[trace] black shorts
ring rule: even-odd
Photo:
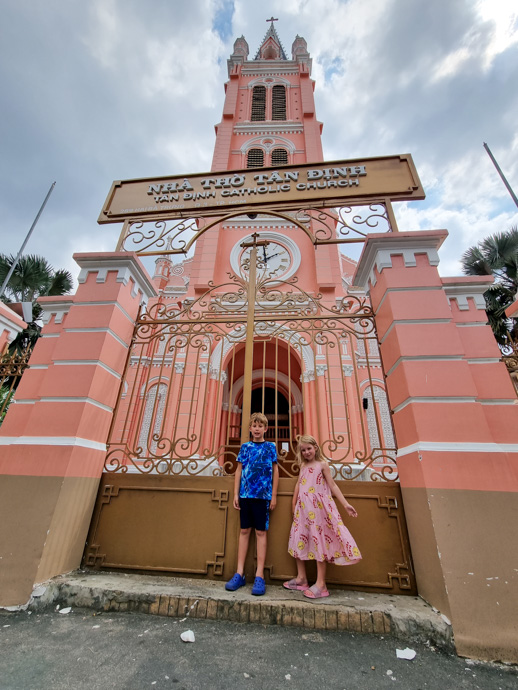
[[[269,509],[270,499],[244,498],[239,498],[240,508],[240,524],[242,529],[253,528],[260,531],[268,530],[269,524]]]

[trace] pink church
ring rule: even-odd
[[[420,596],[451,621],[458,654],[516,662],[517,578],[518,409],[515,391],[487,321],[483,295],[489,283],[487,277],[441,277],[438,251],[449,233],[443,229],[399,233],[390,202],[423,192],[408,154],[363,161],[322,162],[321,125],[316,118],[310,57],[304,39],[297,37],[288,58],[272,23],[255,57],[250,58],[245,38],[238,39],[228,62],[229,80],[210,173],[190,176],[181,183],[182,197],[195,204],[178,210],[179,186],[169,179],[128,181],[144,190],[131,214],[127,183],[115,182],[99,221],[124,223],[117,251],[74,255],[81,270],[75,295],[41,298],[46,324],[0,430],[0,606],[26,605],[36,584],[80,567],[208,578],[222,583],[235,572],[239,522],[232,506],[233,466],[238,446],[246,437],[250,410],[263,410],[270,420],[269,436],[276,444],[282,468],[265,569],[269,584],[279,584],[295,573],[287,548],[295,474],[293,457],[296,435],[306,430],[317,437],[345,496],[359,509],[354,534],[364,559],[352,568],[328,567],[330,585],[374,592]],[[379,612],[333,619],[332,629],[389,633],[394,619]],[[5,312],[1,312],[1,347],[24,325]],[[161,597],[145,611],[170,616],[169,597]],[[346,256],[348,242],[364,243],[357,264]],[[119,216],[110,206],[115,186],[124,199]],[[140,257],[155,256],[154,276],[150,277]],[[244,601],[238,615],[252,621],[252,608]],[[229,204],[243,196],[246,183],[247,203]],[[303,187],[296,170],[307,175]]]
[[[159,295],[151,301],[131,358],[111,440],[110,460],[136,470],[145,459],[158,471],[181,471],[181,461],[192,461],[191,467],[206,475],[235,456],[249,418],[242,406],[248,375],[252,410],[264,412],[269,420],[268,436],[287,460],[293,459],[297,434],[315,434],[342,477],[365,479],[379,466],[395,478],[395,446],[376,337],[364,295],[350,288],[356,264],[332,243],[315,248],[312,237],[320,231],[337,238],[338,214],[332,210],[307,216],[301,228],[300,213],[235,213],[212,225],[196,242],[192,256],[179,262],[170,253],[157,258],[153,282]],[[310,56],[304,38],[296,37],[288,60],[272,22],[254,60],[249,60],[246,39],[238,38],[228,64],[228,79],[221,123],[217,124],[211,183],[232,189],[226,170],[257,169],[257,196],[267,186],[278,188],[282,198],[283,166],[322,162],[321,124],[316,117]],[[252,370],[245,374],[244,292],[248,281],[250,246],[254,233],[266,244],[258,247],[257,283]],[[174,249],[174,231],[168,237],[167,249]],[[221,323],[222,314],[228,315],[228,324]],[[155,320],[153,333],[149,330],[149,320]],[[362,312],[366,320],[351,319]]]

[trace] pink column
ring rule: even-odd
[[[226,437],[229,415],[230,414],[229,409],[229,403],[223,403],[223,408],[221,413],[219,417],[220,419],[220,423],[219,442],[220,446],[226,446]]]
[[[206,385],[208,389],[207,394],[207,407],[204,412],[203,435],[202,453],[206,448],[210,452],[214,451],[218,435],[215,431],[214,427],[215,405],[216,387],[214,379],[210,378],[207,364],[206,381]]]
[[[312,435],[317,438],[318,436],[318,423],[317,418],[316,395],[315,389],[316,385],[315,379],[316,373],[315,371],[307,371],[302,374],[303,378],[305,414],[305,428],[301,433]]]
[[[518,408],[510,379],[499,359],[499,352],[486,321],[481,294],[487,287],[486,279],[441,279],[438,273],[438,250],[448,233],[441,231],[371,235],[366,243],[353,283],[369,290],[373,306],[398,447],[398,466],[419,591],[422,596],[451,618],[458,652],[467,656],[518,661],[516,642],[518,549],[516,533],[516,511],[518,487],[518,446],[516,439]]]
[[[0,430],[1,457],[0,462],[0,550],[2,557],[0,576],[0,605],[24,604],[30,597],[33,584],[79,567],[106,453],[106,441],[139,303],[155,294],[152,283],[136,255],[118,252],[102,254],[79,254],[74,256],[81,269],[77,293],[72,297],[41,299],[47,318],[47,323],[18,389],[16,399]]]
[[[350,442],[351,452],[347,459],[348,462],[355,462],[354,453],[359,450],[363,451],[367,451],[366,442],[368,435],[367,422],[363,408],[361,405],[361,398],[358,403],[358,395],[356,389],[354,366],[351,364],[344,364],[342,367],[342,374],[344,378],[345,390],[345,395],[347,403],[346,414],[348,418],[350,433]]]
[[[328,398],[326,390],[326,379],[327,365],[321,364],[316,364],[316,385],[318,388],[318,408],[316,411],[318,418],[317,428],[320,434],[320,443],[323,443],[330,438],[330,433],[327,402]]]

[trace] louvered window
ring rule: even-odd
[[[271,156],[271,165],[276,167],[288,164],[288,152],[284,149],[273,149]]]
[[[253,89],[252,98],[252,102],[251,121],[265,121],[266,117],[266,86],[255,86]]]
[[[264,151],[261,149],[249,149],[247,156],[247,168],[252,168],[263,167],[264,163]]]
[[[286,120],[286,91],[284,86],[274,85],[272,91],[272,120]]]

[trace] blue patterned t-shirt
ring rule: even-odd
[[[240,498],[257,498],[271,500],[272,496],[272,487],[273,463],[277,463],[277,454],[275,444],[270,442],[248,442],[242,445],[238,455],[237,461],[242,463],[242,470],[239,495]]]

